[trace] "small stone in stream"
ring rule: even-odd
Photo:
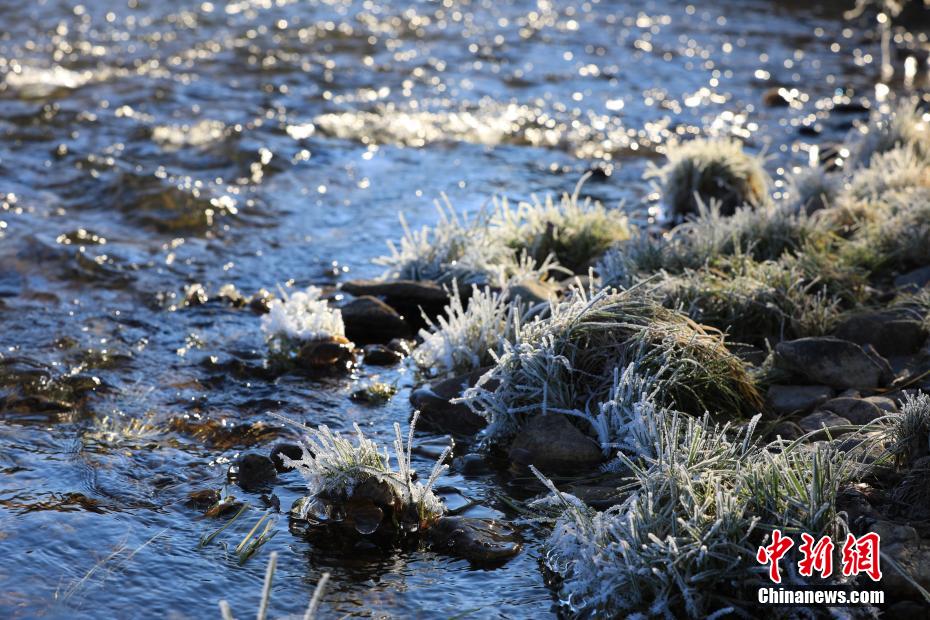
[[[381,382],[374,382],[352,393],[350,397],[353,401],[358,402],[372,404],[382,404],[390,400],[398,390],[395,386]]]
[[[346,337],[359,344],[385,343],[399,337],[409,337],[412,333],[411,328],[401,315],[393,308],[377,298],[370,296],[364,296],[353,300],[340,308],[345,328]]]
[[[828,385],[835,388],[878,388],[886,377],[887,370],[880,362],[888,362],[882,358],[877,359],[856,343],[831,337],[812,337],[778,343],[776,347],[774,359],[776,367],[790,372],[813,383]]]
[[[300,445],[289,443],[279,443],[274,446],[270,453],[270,458],[274,464],[278,472],[283,472],[292,470],[293,468],[286,465],[281,457],[285,456],[295,461],[300,460],[303,455],[303,451]]]
[[[448,516],[440,519],[428,530],[431,543],[435,550],[448,553],[478,565],[500,565],[518,554],[522,548],[515,531],[511,527],[489,519],[479,519],[456,516]]]
[[[850,431],[847,430],[840,430],[839,427],[845,426],[850,424],[849,420],[828,411],[817,411],[799,420],[798,425],[807,433],[812,433],[818,431],[825,431],[822,433],[818,433],[817,437],[828,433],[834,437]]]
[[[221,496],[219,490],[209,489],[198,491],[196,491],[189,494],[186,504],[187,506],[204,510],[219,502]]]
[[[420,422],[432,429],[459,435],[473,435],[486,426],[486,419],[472,411],[466,405],[459,403],[451,403],[450,400],[459,397],[467,387],[472,387],[487,369],[479,369],[469,373],[416,389],[411,393],[410,400],[414,408],[420,411]]]
[[[768,436],[769,440],[773,441],[779,438],[789,441],[793,441],[801,437],[805,434],[804,430],[797,424],[793,422],[785,420],[780,422],[773,427]]]
[[[799,127],[798,131],[800,135],[812,137],[818,136],[822,133],[823,129],[819,124],[804,124]]]
[[[846,419],[855,424],[863,425],[868,424],[886,415],[886,412],[875,404],[864,399],[858,398],[835,398],[824,403],[819,407],[823,410],[831,412]]]
[[[567,473],[577,471],[588,471],[594,469],[604,461],[603,452],[596,442],[586,435],[561,414],[532,415],[518,433],[510,448],[509,456],[513,462],[519,465],[533,465],[544,473]]]
[[[269,313],[269,305],[272,300],[274,300],[274,295],[265,289],[262,288],[253,295],[249,301],[249,306],[254,313],[262,315]]]
[[[387,345],[390,349],[399,353],[404,356],[408,356],[412,353],[414,342],[410,340],[402,338],[393,338]]]
[[[194,283],[184,288],[184,305],[191,307],[206,304],[209,298],[207,292],[200,283]]]
[[[468,476],[484,475],[490,473],[492,470],[487,461],[481,454],[470,453],[454,459],[452,466],[453,470],[463,475]]]
[[[382,366],[392,366],[400,363],[403,359],[403,355],[388,346],[377,344],[367,345],[363,348],[364,355],[364,362],[367,365]]]
[[[400,280],[389,281],[371,280],[353,280],[342,284],[341,289],[355,297],[370,296],[383,298],[386,303],[403,315],[415,321],[419,319],[421,309],[428,317],[433,318],[441,313],[449,300],[448,293],[437,283],[430,281]],[[471,292],[462,290],[463,294]]]
[[[915,292],[927,286],[930,282],[930,266],[925,266],[898,276],[894,279],[894,286],[907,292]]]
[[[891,493],[891,498],[894,503],[896,513],[906,517],[910,521],[925,520],[930,519],[930,457],[925,456],[916,460],[911,464],[909,469]]]
[[[221,300],[231,305],[236,308],[241,308],[247,305],[248,301],[246,298],[233,284],[228,283],[221,286],[217,293],[217,297]]]
[[[838,337],[862,345],[872,345],[881,356],[909,355],[918,351],[927,339],[928,332],[921,317],[914,311],[902,308],[898,310],[890,310],[861,313],[850,317],[841,323],[833,332]]]
[[[772,412],[778,415],[788,415],[800,413],[807,413],[833,396],[834,391],[826,386],[771,385],[768,390],[766,398],[767,403]]]
[[[245,490],[251,492],[265,490],[273,485],[277,477],[277,469],[271,459],[262,455],[251,453],[242,456],[230,469],[229,473],[230,477],[235,478],[239,486]]]
[[[789,91],[787,89],[780,87],[771,87],[764,92],[762,96],[762,101],[765,106],[770,107],[787,107],[792,103],[788,96]]]
[[[234,496],[228,496],[223,498],[204,511],[204,516],[208,518],[216,518],[234,514],[242,508],[243,503],[235,500]]]
[[[297,355],[298,364],[302,369],[314,372],[348,372],[356,363],[354,347],[345,338],[334,337],[328,340],[318,340],[310,341],[302,345]]]

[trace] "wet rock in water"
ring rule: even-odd
[[[840,397],[830,400],[822,404],[820,408],[825,411],[831,412],[846,419],[855,424],[865,425],[887,414],[888,413],[876,404],[865,399]]]
[[[356,363],[354,348],[350,342],[344,338],[338,337],[333,337],[327,340],[315,340],[303,344],[297,354],[297,361],[300,368],[313,372],[348,372]]]
[[[452,465],[453,470],[463,475],[468,476],[484,475],[493,472],[487,460],[480,454],[470,453],[454,459]]]
[[[409,356],[412,352],[415,342],[404,338],[394,338],[387,344],[388,348],[404,356]]]
[[[442,313],[449,300],[447,292],[437,283],[430,281],[400,280],[389,281],[371,280],[353,280],[342,284],[341,289],[346,292],[356,297],[370,296],[381,298],[399,313],[415,322],[419,320],[421,311],[432,319]],[[469,292],[462,290],[463,294]]]
[[[250,492],[266,490],[274,484],[277,478],[277,470],[273,461],[267,456],[251,453],[242,456],[229,470],[229,476],[235,479],[240,487]]]
[[[224,517],[236,514],[243,506],[243,502],[237,501],[231,495],[221,499],[204,511],[204,516],[208,518],[217,518]]]
[[[823,433],[818,433],[815,437],[825,436],[828,432],[833,437],[850,431],[846,430],[840,430],[840,427],[851,424],[849,420],[834,413],[827,411],[817,411],[799,420],[798,425],[807,433],[812,433],[818,431],[823,431]]]
[[[199,283],[194,283],[185,287],[184,292],[184,305],[190,307],[203,305],[207,303],[209,299],[209,296],[203,286]]]
[[[767,390],[766,401],[770,410],[777,415],[786,415],[807,413],[833,396],[834,392],[831,388],[824,386],[773,385]]]
[[[365,365],[384,366],[392,366],[400,363],[403,359],[403,355],[399,352],[387,346],[378,344],[364,346],[363,352]]]
[[[218,503],[222,497],[218,490],[210,489],[207,489],[193,492],[188,495],[188,500],[185,502],[187,506],[201,510],[205,510]]]
[[[907,292],[916,292],[930,284],[930,266],[925,266],[897,276],[894,280],[894,286]]]
[[[460,397],[466,388],[473,386],[487,369],[479,369],[469,373],[416,389],[411,393],[410,400],[414,408],[420,411],[420,423],[432,429],[464,436],[473,435],[485,427],[487,422],[483,417],[473,412],[465,404],[449,402],[453,399]]]
[[[785,420],[775,425],[769,433],[767,437],[771,442],[779,438],[789,441],[793,441],[801,437],[806,433],[797,423]]]
[[[390,400],[396,394],[397,390],[396,386],[381,382],[374,382],[352,393],[350,397],[353,401],[372,404],[382,404]]]
[[[340,308],[345,328],[346,337],[359,344],[375,344],[386,343],[396,338],[402,338],[411,336],[413,330],[399,313],[393,308],[384,302],[372,296],[364,296],[353,300]]]
[[[274,295],[264,288],[261,288],[252,296],[248,303],[249,306],[254,313],[261,315],[267,314],[269,311],[269,303],[275,299]]]
[[[911,521],[930,519],[930,457],[925,456],[918,459],[911,464],[909,469],[904,476],[891,492],[891,498],[894,504],[894,509],[896,513],[904,516]]]
[[[902,308],[901,309],[870,312],[858,314],[847,319],[834,330],[835,336],[861,345],[872,345],[881,356],[909,355],[918,351],[927,340],[928,332],[921,317],[914,311]]]
[[[857,344],[849,341],[831,337],[812,337],[778,343],[775,350],[775,366],[813,383],[822,384],[841,389],[848,388],[877,388],[889,380],[886,360],[875,354],[871,354]]]
[[[509,455],[512,462],[521,465],[533,465],[544,473],[566,473],[593,470],[604,461],[604,456],[598,444],[575,426],[564,415],[558,414],[532,415],[518,432],[510,448]]]
[[[295,461],[300,460],[303,454],[303,451],[300,445],[289,443],[279,443],[274,446],[270,453],[270,457],[276,469],[280,473],[294,469],[286,465],[281,457],[285,456]]]
[[[504,563],[519,553],[523,547],[515,531],[511,527],[489,519],[481,519],[453,516],[447,516],[438,520],[429,530],[429,537],[433,548],[438,551],[445,552],[478,565],[495,565]]]
[[[249,304],[249,300],[232,284],[227,283],[221,286],[217,293],[217,298],[222,301],[236,308],[242,308]]]
[[[786,89],[781,87],[771,87],[764,92],[762,96],[762,101],[765,106],[770,107],[788,107],[791,103]]]

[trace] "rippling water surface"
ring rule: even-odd
[[[114,0],[0,2],[0,472],[0,616],[217,618],[217,601],[225,596],[242,617],[256,608],[268,550],[281,552],[272,608],[277,614],[302,610],[321,572],[334,574],[323,608],[325,615],[535,617],[554,615],[557,606],[540,570],[537,533],[525,528],[526,550],[503,568],[482,571],[432,552],[398,551],[387,558],[316,549],[277,520],[278,535],[257,556],[241,567],[231,549],[263,509],[260,497],[230,486],[229,492],[255,506],[246,524],[201,550],[196,542],[219,523],[184,505],[190,491],[223,486],[228,463],[247,450],[266,452],[276,437],[293,435],[265,415],[268,410],[344,430],[356,421],[381,440],[409,417],[408,388],[418,380],[410,371],[388,370],[378,377],[402,388],[390,403],[379,408],[354,404],[347,397],[369,374],[318,382],[295,378],[268,380],[258,371],[264,349],[256,315],[216,301],[188,307],[184,288],[198,282],[211,294],[230,282],[246,294],[280,285],[335,284],[340,278],[378,275],[371,262],[399,232],[398,210],[415,226],[435,221],[433,200],[445,193],[459,209],[478,209],[496,194],[517,198],[569,189],[592,166],[613,174],[589,180],[583,191],[609,204],[639,205],[651,189],[639,179],[647,163],[661,154],[670,137],[702,131],[745,138],[749,149],[769,154],[771,171],[806,163],[810,144],[840,140],[856,115],[827,113],[836,98],[870,96],[878,71],[872,34],[842,22],[842,4],[756,0],[585,2],[376,2]],[[448,475],[440,482],[478,500],[470,515],[516,519],[497,494],[519,494],[523,482],[502,475]],[[773,85],[799,90],[794,107],[763,107],[761,95]],[[285,509],[304,489],[297,476],[285,476],[276,490]],[[426,451],[415,459],[422,471],[443,439],[421,432]]]

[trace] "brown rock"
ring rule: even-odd
[[[888,364],[881,356],[872,355],[856,343],[831,337],[814,337],[782,342],[775,347],[775,366],[790,372],[812,383],[823,384],[839,389],[852,388],[873,388],[881,386],[883,382],[888,380],[888,369],[881,363]]]
[[[600,447],[595,441],[586,435],[561,414],[531,415],[519,431],[510,448],[510,459],[518,464],[533,465],[545,473],[562,473],[592,470],[604,461],[604,456]]]
[[[402,316],[393,308],[379,299],[369,296],[365,296],[352,300],[340,308],[347,338],[358,344],[386,343],[395,338],[405,338],[412,335],[412,329]]]

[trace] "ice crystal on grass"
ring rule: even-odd
[[[470,218],[455,211],[447,200],[445,205],[436,204],[440,220],[432,227],[424,227],[419,230],[411,230],[401,214],[401,222],[404,234],[398,245],[389,242],[390,254],[379,258],[375,262],[387,268],[385,277],[396,279],[431,280],[446,283],[456,280],[461,285],[492,283],[495,275],[510,276],[521,267],[512,251],[501,239],[490,233],[487,214],[482,212]]]
[[[685,143],[669,145],[667,163],[660,168],[654,166],[647,171],[646,178],[656,178],[659,182],[665,204],[673,216],[680,217],[697,212],[700,203],[715,200],[720,204],[720,211],[725,215],[730,215],[739,207],[746,205],[758,207],[767,201],[769,179],[762,166],[762,159],[744,152],[740,143],[735,140],[713,139],[696,139]]]
[[[737,415],[762,405],[757,389],[740,361],[728,351],[719,335],[700,326],[681,313],[664,308],[641,290],[605,291],[590,297],[577,288],[567,300],[552,302],[549,318],[524,324],[513,343],[504,343],[504,349],[495,367],[464,395],[464,401],[474,410],[489,419],[489,437],[492,441],[509,436],[518,430],[526,416],[551,412],[584,417],[590,408],[609,399],[615,368],[625,368],[635,360],[640,373],[656,377],[663,368],[674,369],[664,380],[661,398],[685,410],[700,413],[709,410],[728,415]]]
[[[516,300],[511,301],[505,293],[474,287],[469,298],[465,301],[456,285],[444,314],[435,320],[424,317],[428,327],[419,332],[423,342],[413,351],[413,358],[420,368],[432,374],[441,374],[449,372],[466,372],[489,364],[501,350],[503,342],[512,341],[520,326],[521,304]]]
[[[875,156],[894,150],[907,149],[912,150],[915,156],[927,163],[930,158],[930,119],[913,101],[903,101],[894,110],[880,112],[872,116],[869,123],[854,132],[850,139],[852,152],[850,162],[852,167],[871,167]]]
[[[330,307],[326,299],[322,299],[322,289],[312,286],[304,290],[285,295],[283,300],[272,300],[268,306],[269,312],[261,318],[261,328],[273,351],[279,352],[293,344],[317,340],[327,340],[333,338],[345,338],[345,329],[340,310]]]
[[[538,265],[553,255],[558,264],[574,273],[586,273],[592,262],[601,256],[613,243],[630,238],[631,229],[626,216],[622,211],[612,211],[589,199],[580,200],[579,193],[586,176],[578,184],[572,194],[563,194],[560,201],[555,202],[550,194],[541,201],[534,195],[530,202],[520,202],[516,208],[511,208],[506,199],[497,203],[491,223],[509,246],[518,250],[524,250]]]
[[[451,449],[449,448],[442,454],[425,482],[415,482],[411,462],[413,435],[417,415],[411,421],[408,437],[405,444],[399,425],[395,423],[394,462],[392,467],[390,453],[364,435],[359,426],[355,424],[355,444],[348,438],[335,434],[325,425],[313,428],[298,424],[282,416],[276,416],[303,429],[306,434],[301,445],[303,453],[301,458],[294,460],[282,454],[281,460],[287,466],[296,468],[305,478],[310,494],[308,500],[302,503],[299,516],[306,519],[318,506],[314,500],[319,500],[338,513],[350,502],[372,501],[372,496],[378,497],[378,509],[390,509],[394,520],[405,528],[416,530],[430,525],[444,513],[444,506],[431,489],[438,478],[448,467],[444,462]],[[385,492],[390,495],[388,503],[384,503]]]
[[[547,541],[546,566],[561,577],[561,603],[578,616],[682,617],[710,617],[715,614],[750,613],[752,608],[739,601],[755,601],[755,589],[766,582],[754,555],[766,532],[776,527],[838,538],[846,531],[833,503],[837,489],[851,472],[842,468],[843,455],[819,446],[812,451],[803,445],[781,446],[777,454],[752,442],[755,420],[741,430],[711,424],[707,417],[697,419],[658,407],[636,428],[636,442],[619,453],[632,475],[632,492],[624,502],[603,512],[587,511],[568,500]],[[562,497],[551,483],[546,482],[555,495]]]

